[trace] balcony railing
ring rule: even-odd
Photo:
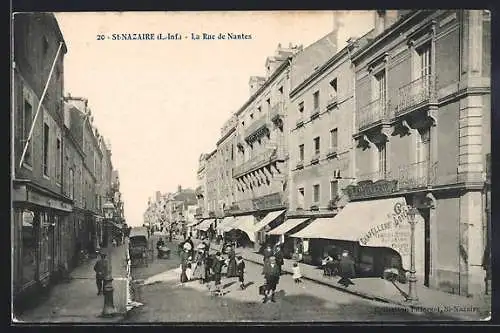
[[[365,107],[361,108],[358,114],[358,129],[361,130],[365,129],[384,120],[386,120],[388,115],[387,110],[387,103],[385,99],[378,99],[371,102],[367,105]]]
[[[248,138],[260,130],[266,127],[268,119],[267,115],[263,115],[255,120],[254,122],[250,124],[248,128],[245,131],[245,138]]]
[[[265,209],[270,209],[280,207],[282,207],[284,204],[283,196],[281,192],[276,192],[253,199],[253,205],[254,209],[260,210]]]
[[[431,165],[430,165],[429,161],[424,161],[415,163],[399,167],[397,175],[398,185],[398,189],[415,189],[429,186],[435,184],[437,179],[437,162]]]
[[[379,180],[397,180],[397,186],[399,190],[417,189],[429,186],[437,183],[437,161],[431,165],[429,161],[418,162],[401,166],[395,172],[387,171],[386,172],[378,171],[362,174],[357,177],[358,182],[363,181],[367,181],[369,180],[375,182]]]
[[[272,106],[270,112],[270,117],[271,121],[273,121],[278,118],[283,116],[284,114],[284,106],[283,102],[279,102]]]
[[[264,166],[270,163],[275,155],[274,150],[269,149],[263,153],[256,156],[247,161],[240,165],[233,168],[233,177],[236,178],[249,172],[255,170]]]
[[[399,88],[398,94],[399,100],[395,114],[398,116],[403,114],[408,111],[414,107],[431,102],[435,97],[435,76],[428,74],[417,79]]]
[[[303,160],[299,160],[296,164],[296,169],[302,169],[304,167],[304,163]]]
[[[328,150],[327,154],[327,158],[333,158],[337,157],[337,153],[338,149],[337,147],[332,147]]]

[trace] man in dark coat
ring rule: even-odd
[[[354,285],[354,284],[351,279],[355,277],[355,264],[348,251],[343,251],[342,256],[339,263],[339,270],[340,270],[339,274],[341,278],[338,282],[340,284],[344,286],[344,287],[348,287],[350,285]]]
[[[281,276],[282,268],[282,267],[284,263],[284,257],[283,252],[280,245],[277,245],[274,252],[274,255],[276,259],[276,265],[277,263]]]
[[[275,302],[275,294],[276,288],[280,278],[280,272],[279,267],[276,262],[276,258],[272,255],[264,265],[264,275],[266,282],[265,287],[265,292],[264,296],[263,303],[266,303],[269,297],[272,302]]]
[[[236,259],[236,271],[239,279],[240,285],[241,290],[245,289],[244,280],[245,263],[242,256],[238,256]]]
[[[103,289],[105,274],[106,264],[105,262],[106,258],[106,254],[102,252],[101,251],[100,256],[100,257],[97,261],[94,266],[94,270],[96,274],[96,282],[97,288],[98,290],[97,295],[99,295],[103,294]]]
[[[211,269],[213,273],[213,277],[215,285],[214,291],[215,293],[220,295],[221,292],[220,287],[221,282],[222,268],[224,264],[222,257],[220,252],[217,252],[211,266]]]

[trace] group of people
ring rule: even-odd
[[[241,290],[245,289],[244,281],[245,263],[241,255],[236,257],[234,247],[227,248],[227,259],[219,251],[211,255],[209,252],[210,244],[206,238],[195,248],[189,236],[180,246],[182,249],[180,254],[181,262],[181,268],[180,283],[183,284],[191,280],[197,280],[202,284],[207,284],[209,289],[216,295],[222,294],[221,287],[222,271],[225,266],[227,269],[226,278],[238,277]],[[210,282],[213,282],[213,289],[210,285]]]
[[[355,277],[355,263],[348,250],[344,250],[340,255],[333,255],[329,254],[322,260],[322,264],[324,271],[324,275],[329,276],[333,276],[337,275],[341,277],[337,282],[345,287],[347,287],[354,284],[351,279]]]

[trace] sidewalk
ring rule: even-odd
[[[68,283],[63,283],[53,286],[47,299],[39,307],[25,311],[22,315],[17,318],[17,322],[41,322],[45,323],[54,322],[117,322],[122,319],[126,311],[127,294],[126,291],[126,244],[112,249],[112,266],[114,294],[114,304],[117,311],[118,315],[112,318],[104,318],[100,317],[104,303],[104,296],[97,296],[97,289],[95,281],[95,273],[93,269],[95,263],[97,259],[91,259],[74,269],[71,273],[71,281]]]
[[[412,305],[407,303],[403,294],[409,289],[407,284],[392,283],[386,280],[379,278],[363,278],[353,279],[354,285],[346,288],[337,283],[339,277],[325,277],[322,270],[310,265],[300,263],[300,268],[304,279],[310,280],[352,294],[368,299],[389,303],[405,307],[410,311],[419,312],[428,312],[441,313],[446,316],[456,318],[457,320],[476,321],[489,317],[491,310],[491,297],[486,296],[475,298],[469,298],[462,296],[447,293],[437,290],[431,289],[421,285],[417,285],[417,295],[419,300]],[[240,255],[246,260],[263,266],[263,260],[262,255],[255,253],[253,249],[245,249],[239,248],[236,253]],[[292,275],[292,270],[293,260],[285,259],[284,262],[283,271]]]

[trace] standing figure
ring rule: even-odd
[[[281,247],[278,245],[277,245],[274,252],[274,255],[276,259],[276,264],[278,265],[280,274],[281,276],[282,271],[282,267],[284,263],[284,256]]]
[[[190,255],[189,247],[184,245],[183,250],[181,253],[181,273],[180,280],[181,284],[186,283],[188,280],[186,273],[186,271],[188,267]]]
[[[235,253],[234,246],[228,246],[228,258],[227,273],[227,277],[235,277],[237,276],[236,267],[236,257]]]
[[[275,302],[275,294],[276,288],[280,278],[280,271],[278,266],[276,262],[276,258],[272,255],[264,266],[264,276],[266,281],[265,288],[265,292],[264,296],[263,303],[266,303],[269,297],[272,302]]]
[[[341,278],[338,282],[340,284],[344,286],[344,287],[348,287],[350,285],[354,285],[354,284],[351,279],[355,277],[355,266],[354,262],[350,256],[348,251],[344,250],[342,254],[339,264],[339,274]]]
[[[211,266],[212,274],[213,272],[214,284],[214,288],[213,292],[218,295],[221,295],[220,285],[221,283],[221,278],[222,268],[224,264],[222,257],[220,252],[217,252]]]
[[[296,261],[293,265],[292,272],[293,270],[293,275],[294,283],[298,284],[303,282],[302,279],[302,275],[300,269],[300,268],[297,262]]]
[[[205,275],[206,271],[205,262],[205,254],[204,249],[199,249],[195,257],[195,266],[193,274],[193,279],[199,279],[200,283],[204,282],[206,278]]]
[[[245,263],[242,256],[238,256],[236,259],[236,269],[240,284],[240,288],[243,290],[245,289],[244,280]]]
[[[106,265],[105,261],[106,255],[105,253],[101,252],[100,253],[100,257],[97,261],[94,266],[94,270],[96,274],[96,282],[97,288],[98,290],[97,295],[99,295],[103,294],[103,289]]]

